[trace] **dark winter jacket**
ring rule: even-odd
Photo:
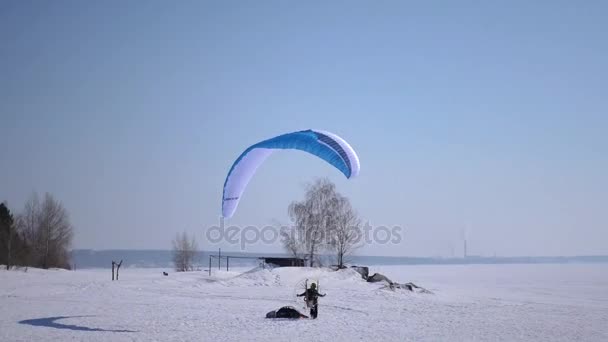
[[[307,300],[315,300],[319,297],[324,297],[325,295],[326,294],[321,294],[315,289],[310,288],[308,289],[302,293],[297,295],[299,297],[305,296]]]

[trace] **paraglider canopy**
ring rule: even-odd
[[[227,175],[224,185],[222,203],[222,215],[227,218],[231,218],[237,207],[242,194],[246,186],[261,163],[277,149],[292,149],[305,151],[322,159],[335,167],[349,179],[358,175],[360,167],[358,156],[352,148],[345,140],[330,132],[315,130],[305,130],[282,135],[256,143],[245,150],[234,162]]]

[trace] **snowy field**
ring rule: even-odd
[[[470,265],[380,266],[371,268],[370,272],[380,272],[397,282],[413,282],[435,292],[428,294],[382,289],[383,284],[367,284],[352,270],[333,272],[321,269],[287,268],[246,272],[215,272],[210,278],[205,271],[181,274],[170,272],[168,277],[162,276],[161,269],[122,269],[119,281],[111,282],[110,270],[92,270],[66,271],[56,270],[0,271],[0,341],[285,341],[514,341],[608,341],[608,264],[565,264],[561,265]],[[319,318],[315,320],[273,320],[264,318],[267,312],[289,304],[301,310],[303,304],[295,299],[295,293],[304,289],[298,286],[306,278],[319,279],[321,291],[328,295],[320,300]]]

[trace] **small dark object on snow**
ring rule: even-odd
[[[285,306],[276,311],[271,311],[267,313],[266,318],[284,318],[291,319],[308,318],[308,316],[302,314],[294,308],[290,306]]]
[[[167,272],[163,272],[164,277],[165,276],[168,276],[168,273]]]

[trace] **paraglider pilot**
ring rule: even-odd
[[[310,309],[310,314],[313,319],[317,318],[318,312],[318,297],[323,297],[327,294],[321,294],[317,291],[315,283],[312,283],[309,289],[305,290],[303,293],[296,295],[299,297],[305,296],[305,300],[307,305]]]

